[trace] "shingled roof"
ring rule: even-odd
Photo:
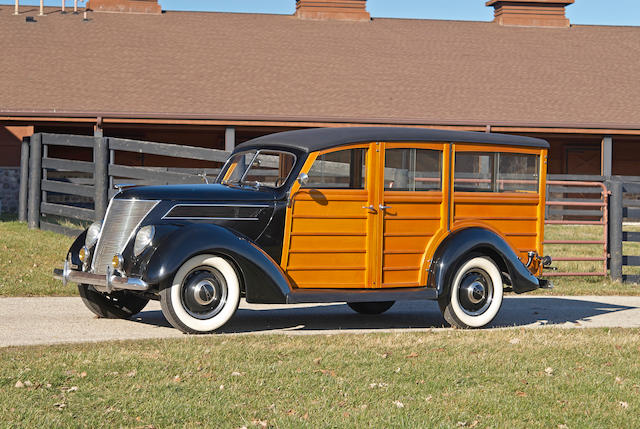
[[[640,129],[640,27],[585,26],[575,25],[568,28],[537,28],[507,27],[488,22],[393,19],[373,19],[367,22],[313,21],[282,15],[178,12],[149,15],[89,13],[89,22],[83,22],[81,16],[51,12],[34,23],[25,22],[25,14],[13,16],[10,6],[0,6],[3,76],[0,85],[0,112],[61,112],[73,114],[193,116],[238,119],[320,120],[340,122],[440,124],[446,123],[597,127]]]

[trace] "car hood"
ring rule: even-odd
[[[194,185],[178,185],[146,186],[127,188],[118,193],[115,198],[122,199],[189,201],[271,201],[277,198],[275,190],[265,189],[238,188],[217,184],[196,184]]]

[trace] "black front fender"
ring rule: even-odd
[[[190,258],[199,254],[215,254],[225,257],[233,262],[239,270],[242,277],[247,301],[265,303],[285,303],[287,295],[290,291],[290,286],[284,274],[276,262],[254,243],[248,239],[220,226],[211,224],[191,224],[175,231],[165,238],[150,258],[143,276],[143,280],[150,284],[162,285],[172,280],[180,266]]]
[[[534,290],[540,287],[539,280],[528,270],[505,240],[494,232],[482,228],[475,227],[457,231],[448,236],[439,246],[434,255],[433,261],[429,270],[427,285],[438,290],[438,296],[447,296],[456,270],[472,253],[476,253],[491,257],[498,266],[509,274],[513,289],[517,293],[522,293]]]
[[[88,229],[85,229],[75,240],[69,249],[67,256],[68,259],[70,255],[70,260],[72,264],[76,265],[78,267],[82,267],[82,262],[79,258],[79,252],[81,248],[85,245],[86,236]]]

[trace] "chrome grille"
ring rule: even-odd
[[[111,265],[113,256],[117,253],[121,253],[139,224],[158,202],[156,201],[113,199],[108,208],[92,262],[92,271],[97,274],[106,274],[107,265]]]

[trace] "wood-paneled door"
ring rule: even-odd
[[[426,281],[426,270],[429,266],[427,251],[431,242],[447,229],[447,203],[443,188],[444,162],[447,154],[443,150],[446,145],[438,143],[429,144],[421,143],[386,143],[383,150],[384,169],[383,176],[378,189],[378,205],[380,212],[378,228],[381,232],[380,251],[378,257],[378,284],[385,288],[422,286]]]
[[[308,172],[308,183],[304,186],[294,185],[285,223],[285,233],[281,265],[294,285],[299,288],[366,288],[377,287],[376,280],[377,237],[376,222],[378,211],[374,206],[376,198],[377,166],[380,148],[377,143],[355,145],[321,152],[316,156],[312,154],[302,170]]]

